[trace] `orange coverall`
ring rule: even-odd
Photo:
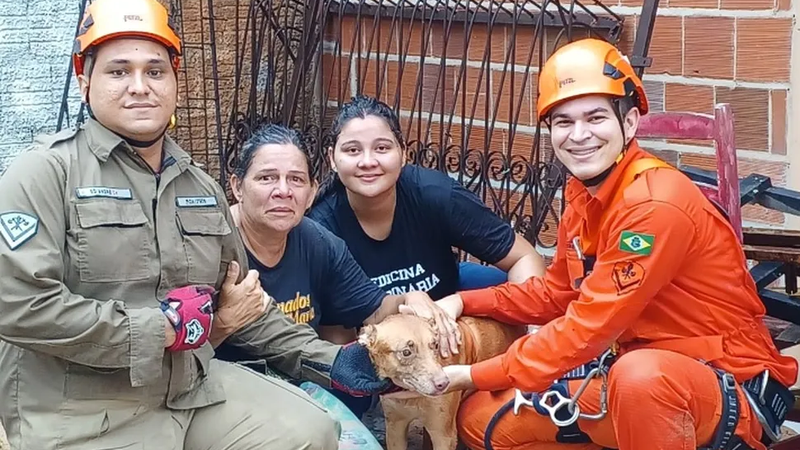
[[[460,436],[471,449],[483,449],[483,435],[493,414],[514,395],[513,387],[526,392],[542,392],[568,371],[599,356],[616,341],[621,351],[609,374],[609,413],[601,421],[578,420],[578,424],[594,444],[556,444],[557,427],[546,417],[525,406],[518,417],[509,412],[496,423],[492,441],[495,449],[598,449],[604,446],[621,449],[693,449],[710,443],[722,412],[722,397],[716,373],[699,359],[733,374],[739,384],[768,368],[772,377],[787,387],[795,381],[798,369],[796,360],[779,354],[762,319],[765,310],[746,264],[745,256],[731,226],[694,183],[676,169],[647,170],[627,186],[620,186],[625,168],[638,158],[652,157],[633,141],[619,164],[593,198],[575,178],[568,181],[565,194],[568,204],[560,226],[555,257],[544,275],[519,284],[512,283],[460,293],[464,303],[463,315],[488,316],[507,323],[543,325],[537,333],[520,338],[503,354],[471,366],[471,374],[478,391],[466,399],[458,415]],[[762,431],[739,385],[737,391],[742,411],[735,433],[754,449],[765,449],[759,441]],[[578,401],[582,413],[598,413],[600,378],[595,379]],[[597,255],[593,270],[576,288],[574,283],[584,276],[583,265],[572,242],[575,236],[582,236],[584,253]],[[581,381],[569,381],[570,395],[574,395]],[[609,208],[600,227],[603,210]]]

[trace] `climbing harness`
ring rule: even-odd
[[[761,441],[767,447],[780,440],[780,427],[794,403],[794,397],[789,389],[770,377],[769,370],[765,371],[741,384],[742,390],[750,405],[753,413],[761,425],[763,430]],[[709,365],[717,375],[722,393],[722,416],[710,446],[700,448],[697,450],[753,450],[742,439],[734,434],[737,426],[742,406],[739,402],[736,389],[736,382],[733,375]]]
[[[523,393],[520,389],[515,389],[515,397],[502,406],[494,415],[488,424],[484,436],[484,447],[488,450],[494,450],[491,441],[494,429],[497,423],[508,411],[513,410],[513,415],[518,416],[523,405],[534,409],[541,415],[549,416],[555,425],[560,428],[555,441],[562,443],[587,443],[591,442],[590,438],[581,430],[576,423],[578,419],[593,420],[601,420],[606,416],[608,409],[607,393],[608,389],[608,373],[618,353],[618,345],[615,343],[598,358],[586,364],[576,367],[557,380],[546,392],[541,395],[537,393]],[[598,376],[603,381],[600,390],[600,412],[596,414],[582,413],[578,404],[578,400],[588,387],[589,383]],[[568,381],[583,379],[583,381],[571,398],[569,393]],[[550,400],[555,397],[555,401]]]
[[[571,371],[554,383],[549,390],[542,395],[515,390],[515,397],[500,408],[488,424],[483,444],[487,450],[492,450],[491,437],[497,421],[511,409],[516,417],[523,406],[533,408],[540,414],[549,416],[554,424],[560,428],[556,438],[557,442],[566,443],[587,443],[592,441],[577,425],[577,420],[602,420],[608,412],[607,379],[609,370],[617,353],[612,347],[596,360]],[[794,396],[789,389],[770,377],[769,369],[740,384],[754,415],[762,426],[763,431],[761,442],[767,447],[780,440],[780,427],[795,402]],[[753,450],[735,432],[742,408],[737,395],[736,381],[732,374],[716,368],[706,363],[716,373],[722,395],[722,416],[710,444],[697,450]],[[599,376],[603,379],[600,391],[600,412],[596,414],[582,413],[577,402],[592,380]],[[582,378],[584,380],[573,396],[569,396],[566,381]],[[556,397],[555,403],[549,400]]]
[[[602,354],[597,360],[597,364],[588,371],[578,389],[571,398],[562,394],[560,390],[552,389],[545,392],[538,401],[539,406],[547,411],[553,423],[560,427],[566,427],[572,425],[580,418],[586,420],[601,420],[606,416],[608,409],[607,399],[608,379],[608,373],[612,362],[617,353],[617,349],[612,347]],[[600,412],[596,414],[590,414],[582,413],[577,402],[592,380],[598,376],[602,377],[602,384],[600,390]],[[533,406],[532,400],[528,400],[517,390],[516,402],[514,407],[515,415],[518,415],[519,407],[523,405]],[[566,406],[569,416],[565,421],[557,417],[559,411]],[[561,380],[577,379],[571,377],[572,373],[577,370],[584,371],[586,366],[581,366],[561,378]],[[549,401],[552,396],[557,399],[554,404]]]

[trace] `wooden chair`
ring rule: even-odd
[[[637,134],[638,139],[705,140],[713,140],[715,144],[716,168],[718,180],[717,187],[699,183],[700,188],[707,197],[718,205],[728,216],[741,242],[742,238],[742,220],[740,188],[738,173],[738,164],[735,145],[733,112],[729,104],[717,104],[714,115],[680,112],[651,113],[642,117]]]
[[[745,236],[743,232],[741,202],[742,195],[740,183],[734,133],[734,117],[730,104],[716,104],[713,115],[683,112],[669,112],[651,113],[642,117],[637,134],[638,139],[714,140],[716,163],[716,185],[703,181],[710,181],[708,175],[695,168],[687,167],[679,168],[696,181],[705,195],[726,213],[740,241],[745,244]],[[800,262],[800,249],[771,248],[743,245],[748,258],[758,260],[771,260],[773,254],[776,259],[794,258],[795,262]],[[772,450],[800,449],[800,435],[780,441],[769,448]],[[787,420],[800,421],[800,399]],[[758,234],[758,230],[749,230],[754,234]],[[792,321],[800,320],[799,314]]]

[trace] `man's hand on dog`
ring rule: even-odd
[[[443,367],[444,372],[447,376],[450,382],[447,388],[443,394],[449,393],[455,391],[471,390],[475,388],[471,375],[470,365],[451,365]]]
[[[429,320],[433,320],[439,337],[439,349],[442,357],[449,357],[450,353],[459,354],[458,348],[462,341],[461,332],[455,321],[458,316],[453,316],[450,311],[443,309],[439,303],[432,300],[427,293],[420,291],[412,291],[404,295],[405,303],[399,306],[398,311],[404,314],[412,314]]]

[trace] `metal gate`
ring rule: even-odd
[[[339,106],[357,93],[376,96],[392,106],[399,115],[411,162],[448,173],[481,197],[484,202],[531,241],[545,247],[553,247],[562,206],[559,193],[565,176],[554,158],[545,133],[535,119],[536,76],[545,59],[556,47],[580,37],[595,36],[616,44],[627,31],[623,19],[597,0],[589,2],[470,0],[172,0],[168,3],[184,43],[184,62],[180,72],[179,122],[173,137],[225,186],[240,145],[257,125],[276,121],[303,130],[312,150],[313,169],[321,178],[327,174],[327,130]],[[632,49],[626,49],[640,73],[649,63],[646,56],[658,1],[645,1]]]

